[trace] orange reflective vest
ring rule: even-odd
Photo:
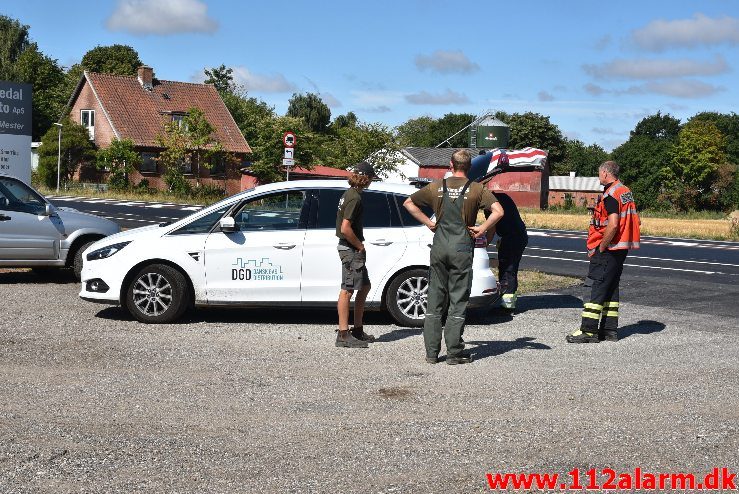
[[[604,193],[594,209],[590,224],[587,241],[588,255],[592,256],[601,243],[608,222],[608,215],[604,203],[606,197],[613,197],[619,204],[619,217],[618,230],[607,250],[638,249],[640,245],[640,221],[631,191],[619,181],[615,181]]]

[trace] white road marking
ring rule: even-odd
[[[630,252],[628,258],[629,259],[640,259],[662,261],[680,263],[687,263],[704,264],[722,266],[735,267],[739,268],[739,264],[722,263],[696,260],[689,260],[662,258],[636,255]],[[585,255],[587,254],[583,251],[577,251],[554,249],[528,246],[526,250],[536,250],[545,251],[567,253]]]
[[[179,208],[180,210],[185,211],[197,211],[203,208],[201,207],[203,206],[190,206],[188,207],[183,207]]]
[[[717,274],[724,275],[727,273],[712,271],[694,270],[688,269],[651,266],[640,265],[636,264],[625,263],[624,266],[649,269],[654,269],[672,271],[687,272],[703,274]],[[565,258],[545,256],[537,256],[524,254],[525,257],[554,260],[558,260],[576,262],[589,263],[589,260],[585,260]]]

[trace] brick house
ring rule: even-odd
[[[144,162],[129,175],[130,182],[135,185],[145,178],[151,187],[165,190],[164,167],[155,160],[162,149],[157,143],[157,138],[164,133],[164,125],[170,122],[181,122],[189,109],[194,107],[203,111],[207,120],[214,128],[214,137],[234,159],[230,161],[221,156],[215,157],[210,171],[204,167],[194,171],[189,163],[182,164],[185,177],[194,185],[198,171],[201,185],[212,185],[225,189],[228,195],[241,191],[241,164],[252,151],[213,85],[160,80],[155,78],[152,67],[140,66],[137,76],[122,76],[89,72],[85,71],[68,103],[69,115],[71,119],[87,128],[90,136],[98,148],[105,148],[115,139],[131,139]],[[87,167],[77,178],[83,180],[104,180],[104,175]]]
[[[595,207],[598,199],[603,191],[603,186],[601,185],[598,177],[584,177],[576,176],[575,172],[570,172],[569,176],[549,176],[549,206],[567,206],[586,207],[590,208]]]

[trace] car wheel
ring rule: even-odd
[[[135,274],[126,290],[126,306],[133,317],[142,322],[155,324],[172,322],[180,317],[191,304],[190,294],[185,276],[179,271],[170,266],[161,264],[153,264],[144,267]]]
[[[426,313],[429,282],[428,277],[428,270],[418,269],[412,269],[396,276],[391,282],[388,288],[386,304],[391,317],[401,326],[418,327],[423,325]]]
[[[72,265],[75,278],[79,281],[81,278],[81,273],[83,265],[83,252],[91,245],[96,241],[89,241],[84,243],[75,251]]]

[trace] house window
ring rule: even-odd
[[[192,161],[191,157],[187,156],[182,160],[179,161],[179,165],[180,171],[184,174],[192,174]]]
[[[152,152],[141,152],[142,163],[140,167],[140,171],[146,173],[153,173],[157,172],[157,163],[156,159],[158,155]]]
[[[80,117],[80,121],[82,126],[88,130],[89,138],[93,141],[95,134],[95,111],[90,109],[81,110]]]
[[[212,155],[211,162],[210,176],[224,175],[226,171],[226,160],[224,155],[220,153]]]
[[[176,114],[172,114],[172,122],[177,125],[178,128],[182,130],[187,130],[187,124],[185,121],[185,116],[187,115],[178,113]]]

